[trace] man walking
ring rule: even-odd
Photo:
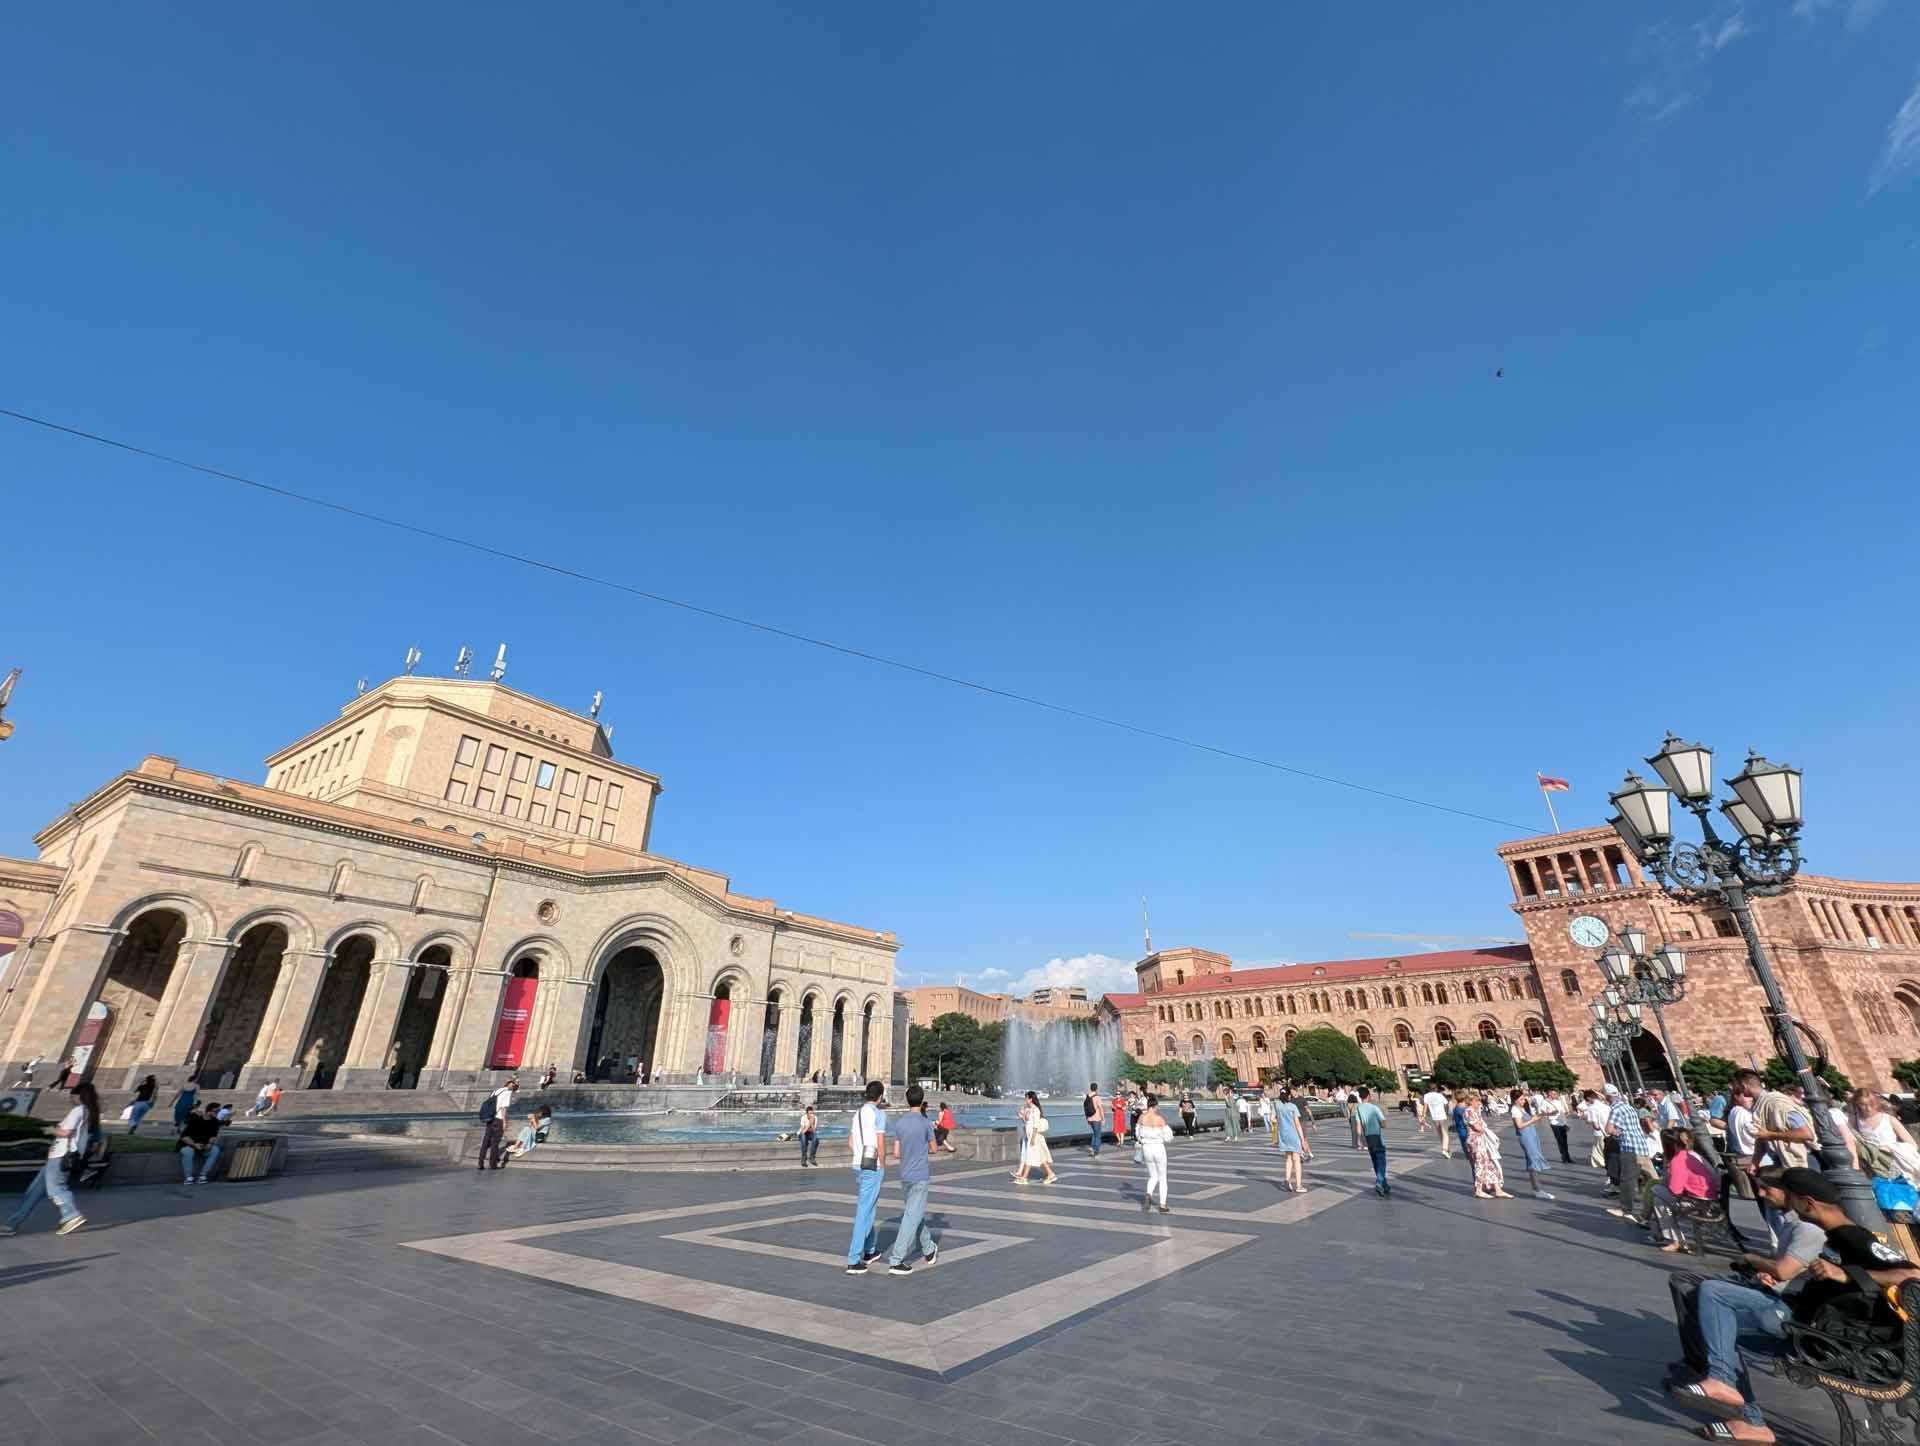
[[[1548,1094],[1545,1101],[1546,1116],[1562,1163],[1573,1164],[1568,1148],[1569,1138],[1568,1118],[1569,1102],[1560,1090],[1556,1089]]]
[[[1423,1129],[1430,1125],[1436,1136],[1444,1157],[1451,1158],[1451,1133],[1447,1126],[1448,1098],[1432,1083],[1420,1099]]]
[[[1381,1109],[1370,1099],[1371,1089],[1364,1085],[1358,1088],[1356,1102],[1353,1107],[1355,1124],[1363,1138],[1372,1163],[1376,1178],[1376,1194],[1383,1198],[1390,1198],[1391,1190],[1387,1177],[1387,1154],[1383,1136],[1384,1120]]]
[[[503,1151],[505,1122],[510,1116],[514,1098],[517,1093],[517,1079],[510,1076],[502,1086],[490,1094],[482,1104],[479,1115],[483,1123],[483,1135],[476,1170],[484,1170],[490,1165],[496,1170],[504,1167]]]
[[[1224,1102],[1223,1117],[1225,1138],[1230,1141],[1237,1141],[1240,1134],[1240,1120],[1238,1102],[1229,1090],[1221,1086],[1220,1095]]]
[[[863,1103],[856,1112],[849,1131],[850,1163],[858,1182],[856,1212],[847,1253],[846,1273],[855,1275],[868,1273],[867,1261],[879,1255],[875,1235],[875,1218],[878,1198],[884,1176],[884,1148],[887,1119],[882,1103],[885,1091],[881,1081],[871,1079],[865,1087]]]
[[[889,1275],[909,1275],[913,1268],[905,1258],[916,1237],[922,1265],[932,1266],[937,1258],[937,1244],[925,1219],[930,1183],[929,1146],[933,1137],[933,1127],[926,1117],[924,1090],[916,1083],[907,1089],[907,1113],[895,1122],[892,1132],[892,1157],[899,1166],[899,1177],[903,1187],[903,1212],[889,1257]]]
[[[1642,1128],[1638,1110],[1633,1103],[1615,1094],[1606,1132],[1617,1145],[1618,1185],[1621,1201],[1619,1206],[1608,1208],[1609,1215],[1643,1224],[1639,1208],[1643,1186],[1657,1180],[1657,1173],[1653,1161],[1653,1142]]]
[[[1083,1102],[1083,1111],[1089,1131],[1088,1154],[1097,1159],[1102,1139],[1103,1109],[1097,1082],[1091,1082]],[[912,1104],[912,1090],[909,1094],[909,1104]]]

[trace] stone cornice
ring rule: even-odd
[[[496,871],[502,877],[548,880],[578,891],[604,894],[661,882],[701,906],[738,923],[768,927],[775,933],[790,932],[897,953],[898,941],[775,909],[769,912],[738,908],[698,887],[667,866],[584,873],[529,859],[476,848],[470,844],[450,845],[436,835],[411,833],[409,825],[376,826],[378,815],[360,814],[366,823],[300,810],[290,794],[288,806],[265,801],[274,791],[248,785],[251,796],[202,788],[149,773],[129,772],[115,777],[34,839],[43,848],[66,827],[103,812],[128,794],[142,794],[267,820],[451,860],[470,868]],[[305,891],[332,897],[329,889]],[[411,904],[389,906],[411,911]],[[166,865],[172,872],[191,872]]]

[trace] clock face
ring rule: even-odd
[[[1582,947],[1596,949],[1604,945],[1610,936],[1610,932],[1605,922],[1594,916],[1582,915],[1570,920],[1569,933],[1574,942]]]

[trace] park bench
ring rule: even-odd
[[[1730,1209],[1732,1178],[1731,1172],[1722,1172],[1718,1197],[1711,1201],[1683,1198],[1674,1203],[1675,1224],[1684,1232],[1690,1233],[1692,1253],[1736,1256],[1746,1252],[1747,1245],[1739,1230],[1731,1224]]]
[[[1799,1387],[1824,1391],[1833,1405],[1838,1419],[1840,1446],[1855,1446],[1862,1442],[1920,1442],[1920,1281],[1901,1284],[1896,1299],[1901,1318],[1893,1328],[1877,1327],[1860,1318],[1832,1309],[1810,1324],[1787,1326],[1786,1349],[1775,1367],[1776,1375]]]

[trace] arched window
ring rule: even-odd
[[[1903,985],[1894,992],[1894,1001],[1907,1016],[1908,1032],[1920,1033],[1920,988],[1910,985]]]
[[[1323,991],[1321,996],[1323,1011],[1329,1013],[1333,1012],[1333,1005],[1331,995]]]
[[[1526,977],[1526,994],[1528,998],[1537,1000],[1541,998],[1539,985],[1536,977],[1531,974]]]
[[[1257,1054],[1267,1052],[1267,1038],[1263,1031],[1255,1030],[1252,1036],[1252,1049]]]
[[[1316,993],[1310,993],[1309,998],[1310,1012],[1316,1013],[1320,1012],[1319,995]]]
[[[1230,1020],[1235,1017],[1234,1002],[1230,999],[1224,1001],[1224,1017]]]
[[[1368,992],[1364,987],[1356,990],[1356,997],[1359,1009],[1364,1010],[1369,1007],[1369,999]]]
[[[1435,1002],[1433,989],[1430,983],[1421,985],[1421,992],[1422,1002],[1426,1004],[1432,1004]]]
[[[1509,976],[1507,980],[1508,998],[1517,999],[1522,998],[1522,988],[1518,976]]]
[[[1202,1035],[1197,1033],[1191,1036],[1190,1043],[1193,1058],[1203,1058],[1207,1053],[1206,1041]]]
[[[1395,1001],[1398,1007],[1403,1008],[1409,1007],[1407,992],[1403,986],[1398,986],[1394,989]]]
[[[1220,1052],[1222,1056],[1230,1056],[1235,1050],[1236,1046],[1233,1034],[1229,1031],[1221,1034],[1220,1041]]]
[[[1173,1058],[1177,1056],[1177,1041],[1173,1035],[1169,1034],[1163,1038],[1163,1058]]]
[[[1575,971],[1571,969],[1561,970],[1560,979],[1561,985],[1566,996],[1576,998],[1580,996],[1582,992],[1579,979]]]
[[[1350,989],[1344,991],[1344,1005],[1346,1009],[1350,1011],[1356,1008],[1356,1004],[1354,992]]]
[[[1531,1044],[1546,1044],[1548,1037],[1547,1032],[1543,1023],[1537,1017],[1529,1017],[1525,1022],[1524,1030],[1527,1041]]]
[[[1499,1042],[1499,1031],[1497,1025],[1491,1020],[1481,1020],[1478,1027],[1479,1035],[1482,1040],[1495,1042]]]
[[[1465,999],[1469,1002],[1475,1002],[1476,998],[1476,993],[1475,986],[1471,981],[1467,981],[1462,985],[1462,989]]]
[[[1443,983],[1435,985],[1435,990],[1436,1002],[1441,1005],[1445,1005],[1449,1002],[1447,986]]]
[[[1414,1041],[1413,1035],[1410,1025],[1404,1022],[1399,1022],[1394,1025],[1394,1033],[1395,1043],[1402,1048],[1412,1048]]]
[[[1252,1001],[1254,1008],[1254,1012],[1257,1017],[1265,1017],[1264,999],[1257,997]]]
[[[1371,1029],[1366,1024],[1356,1025],[1355,1032],[1355,1042],[1364,1048],[1372,1046],[1374,1039]]]
[[[1291,1046],[1298,1032],[1293,1030],[1288,1030],[1283,1037],[1283,1049]]]
[[[1481,1002],[1490,1003],[1494,1001],[1495,995],[1492,983],[1485,979],[1480,980]]]
[[[1445,1021],[1438,1021],[1433,1025],[1436,1044],[1442,1047],[1451,1046],[1455,1041],[1454,1033],[1450,1024]]]
[[[1287,999],[1287,1011],[1290,1016],[1298,1015],[1297,996],[1290,995]]]

